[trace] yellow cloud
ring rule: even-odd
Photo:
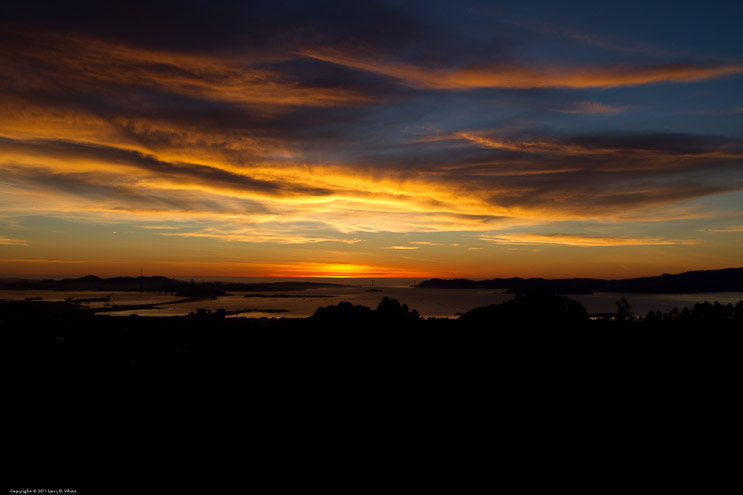
[[[4,236],[0,236],[0,245],[17,246],[27,246],[29,245],[28,241],[23,240],[19,239],[15,239]]]
[[[290,244],[311,244],[323,242],[336,242],[348,244],[354,244],[362,241],[358,239],[350,239],[295,235],[265,234],[255,233],[213,232],[196,232],[174,233],[164,232],[159,235],[173,237],[209,238],[216,239],[227,242],[269,243]]]
[[[668,240],[655,238],[634,238],[590,236],[567,234],[495,234],[478,236],[481,240],[497,244],[547,245],[557,245],[587,247],[632,246],[673,245],[684,244],[695,244],[691,241]]]

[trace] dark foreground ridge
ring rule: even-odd
[[[743,301],[725,305],[707,302],[665,313],[653,312],[636,317],[629,302],[623,298],[617,302],[617,312],[591,316],[582,304],[565,296],[547,292],[518,293],[512,300],[474,309],[455,319],[421,318],[418,311],[385,296],[374,309],[345,302],[319,308],[310,318],[227,318],[224,309],[213,312],[201,310],[188,316],[156,317],[131,316],[116,317],[97,314],[95,310],[74,303],[34,301],[0,301],[0,327],[7,347],[23,369],[33,370],[71,366],[111,367],[133,370],[143,367],[184,366],[239,364],[259,359],[265,342],[273,342],[291,348],[298,345],[304,359],[312,360],[332,349],[336,352],[365,353],[382,346],[387,353],[400,345],[440,345],[447,342],[441,352],[448,352],[448,343],[477,344],[469,351],[481,352],[480,344],[490,345],[497,341],[548,336],[548,340],[570,341],[578,335],[589,335],[591,339],[629,335],[639,339],[680,331],[691,332],[700,335],[743,329]]]
[[[727,268],[727,269],[703,271],[692,271],[674,275],[664,274],[659,276],[616,280],[595,279],[589,278],[557,279],[529,278],[530,279],[517,278],[481,280],[457,279],[434,279],[423,281],[416,286],[421,288],[470,289],[508,289],[514,292],[528,290],[549,290],[566,294],[588,294],[596,292],[643,293],[670,293],[731,292],[743,292],[743,268]]]
[[[310,318],[225,318],[224,312],[195,314],[188,317],[115,317],[98,315],[77,304],[36,301],[0,301],[0,333],[6,358],[6,416],[15,474],[25,466],[34,480],[40,466],[57,466],[72,480],[92,482],[90,465],[75,452],[85,451],[105,467],[112,462],[104,453],[115,449],[161,456],[163,448],[204,455],[216,437],[244,449],[272,458],[288,449],[300,449],[304,456],[316,456],[333,432],[343,439],[338,448],[345,456],[347,443],[377,444],[388,450],[404,437],[436,451],[447,438],[446,424],[455,436],[479,439],[492,426],[500,443],[511,430],[517,438],[511,448],[529,451],[538,445],[555,443],[555,455],[564,454],[563,446],[574,443],[577,428],[586,427],[604,442],[608,431],[618,438],[633,432],[639,423],[651,426],[653,435],[693,400],[716,412],[736,409],[719,401],[727,396],[733,401],[743,315],[743,301],[734,306],[706,303],[687,309],[635,319],[630,306],[622,300],[611,318],[592,319],[581,305],[563,296],[540,293],[518,295],[511,301],[473,310],[458,319],[422,319],[417,311],[386,297],[374,309],[345,302],[321,308]],[[670,440],[677,437],[679,429],[672,422],[668,427]],[[100,489],[80,493],[111,493]]]
[[[717,351],[738,348],[723,343],[743,330],[743,301],[727,305],[705,302],[693,307],[635,317],[627,300],[617,301],[617,313],[592,317],[580,303],[561,295],[540,292],[519,294],[512,300],[471,310],[457,319],[421,318],[416,310],[385,296],[374,309],[345,302],[320,308],[310,318],[226,318],[225,311],[200,311],[189,316],[157,317],[116,317],[100,315],[82,306],[63,302],[23,301],[0,301],[0,326],[13,383],[27,384],[29,392],[53,382],[63,390],[89,382],[108,390],[112,380],[134,381],[146,389],[162,378],[169,382],[161,387],[205,385],[210,387],[238,381],[234,394],[266,382],[281,382],[283,387],[309,379],[313,388],[319,383],[350,381],[343,386],[354,388],[370,378],[392,381],[390,388],[403,387],[411,372],[420,380],[423,375],[461,382],[458,387],[484,387],[496,368],[507,374],[512,366],[528,374],[535,368],[573,366],[573,360],[593,362],[583,372],[591,372],[616,358],[617,369],[625,370],[627,356],[642,355],[642,359],[711,359],[711,354],[696,356],[708,341]]]

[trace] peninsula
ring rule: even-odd
[[[566,294],[589,294],[595,292],[640,293],[690,293],[713,292],[743,292],[743,267],[703,271],[691,271],[678,274],[664,274],[659,276],[614,280],[586,278],[555,279],[533,278],[498,278],[486,280],[452,279],[431,279],[419,283],[416,287],[427,289],[500,289],[514,291],[546,290]]]

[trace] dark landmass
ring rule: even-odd
[[[244,309],[229,311],[225,312],[228,314],[234,314],[236,315],[244,313],[253,313],[257,312],[264,313],[286,313],[290,311],[286,309],[269,309],[251,308],[249,309]]]
[[[66,302],[75,303],[79,303],[102,302],[109,302],[111,298],[110,294],[109,296],[100,297],[80,298],[69,297],[65,299]],[[30,300],[34,299],[41,300],[41,296],[36,298],[26,298],[26,300]]]
[[[743,268],[730,268],[721,270],[693,271],[673,275],[665,274],[659,276],[616,280],[594,279],[590,278],[556,279],[530,278],[531,279],[516,278],[483,280],[453,279],[446,280],[438,279],[427,280],[417,284],[418,288],[477,289],[506,289],[513,293],[526,290],[548,290],[565,294],[589,294],[595,292],[641,293],[688,293],[711,292],[743,292]]]
[[[158,317],[133,316],[119,317],[101,315],[81,305],[61,302],[25,301],[0,301],[0,332],[9,365],[9,382],[34,395],[42,388],[66,394],[73,388],[89,382],[91,389],[85,393],[96,399],[103,390],[121,391],[121,384],[137,380],[136,394],[151,386],[157,395],[179,384],[188,395],[199,383],[210,389],[217,384],[229,384],[228,396],[245,389],[252,395],[259,384],[280,382],[275,391],[285,395],[298,383],[313,395],[326,380],[343,382],[343,396],[366,380],[389,376],[391,389],[408,395],[430,379],[437,389],[450,381],[458,387],[470,387],[480,397],[499,375],[511,383],[514,374],[534,374],[534,380],[549,380],[554,373],[584,363],[576,368],[577,378],[586,379],[610,363],[624,376],[641,361],[679,374],[686,365],[714,369],[738,362],[736,341],[743,326],[743,301],[725,305],[707,302],[666,313],[654,312],[634,317],[630,303],[623,299],[617,302],[617,312],[593,318],[578,301],[550,293],[524,293],[507,302],[471,310],[457,319],[421,318],[416,310],[385,296],[375,309],[346,302],[320,308],[310,318],[269,318],[225,317],[236,313],[282,310],[246,309],[235,312],[200,310],[188,316]],[[720,352],[735,352],[730,361],[720,357]],[[679,359],[670,367],[667,359]]]
[[[222,319],[228,316],[234,316],[246,313],[257,313],[255,312],[274,314],[290,312],[286,309],[276,309],[254,308],[249,308],[245,309],[229,310],[220,309],[213,311],[205,309],[199,309],[195,312],[189,313],[189,318],[196,318],[204,320]]]
[[[212,295],[205,293],[198,293],[190,297],[184,297],[180,299],[156,303],[117,304],[109,305],[101,307],[90,308],[86,307],[85,309],[91,312],[96,313],[131,311],[155,309],[165,306],[211,300],[217,299],[220,296]],[[68,300],[67,302],[75,304],[95,301],[95,299],[86,300],[86,299],[80,300]]]
[[[253,291],[257,292],[278,291],[297,291],[320,288],[329,288],[347,287],[340,284],[305,282],[275,282],[263,283],[213,282],[187,282],[161,276],[145,277],[123,277],[103,278],[90,275],[79,278],[71,278],[60,280],[28,280],[8,279],[0,280],[0,290],[45,290],[68,291],[135,291],[179,293],[196,290],[220,292],[235,291]]]
[[[339,297],[334,295],[328,295],[306,294],[247,294],[243,297],[250,298],[328,298]]]
[[[99,334],[122,328],[136,333],[143,329],[156,332],[168,328],[175,332],[181,327],[204,332],[204,337],[219,329],[229,328],[238,332],[254,330],[255,326],[320,332],[330,329],[342,330],[348,332],[372,330],[395,335],[414,330],[440,330],[453,331],[479,329],[528,332],[548,330],[570,331],[588,328],[592,330],[610,329],[619,326],[641,330],[658,325],[664,328],[679,328],[705,330],[730,328],[739,331],[743,328],[743,300],[736,304],[698,303],[690,308],[676,309],[667,313],[656,312],[635,316],[630,303],[624,298],[616,302],[617,312],[590,315],[580,302],[552,292],[535,291],[519,293],[511,300],[470,310],[457,319],[437,318],[423,319],[417,311],[394,299],[383,297],[375,309],[343,301],[337,304],[318,308],[312,317],[271,319],[225,318],[226,315],[250,312],[286,312],[282,309],[244,309],[235,311],[215,310],[201,310],[188,316],[154,317],[113,317],[97,314],[101,311],[123,310],[129,306],[93,308],[71,302],[17,301],[0,300],[0,321],[4,337],[14,336],[24,341],[38,337],[65,337],[61,333],[87,328]],[[130,306],[134,308],[177,303],[181,300],[158,304]]]
[[[4,348],[6,424],[23,447],[32,433],[37,440],[23,452],[24,459],[37,459],[39,446],[49,446],[55,465],[72,456],[80,479],[90,476],[90,465],[74,454],[60,454],[60,444],[100,456],[112,446],[144,450],[167,442],[189,454],[207,452],[216,436],[231,441],[242,431],[252,438],[265,429],[278,450],[305,443],[307,455],[313,455],[335,427],[347,442],[377,436],[385,449],[417,427],[422,447],[440,449],[440,425],[457,418],[451,435],[480,439],[485,427],[494,427],[500,442],[502,428],[518,427],[519,446],[528,437],[527,451],[561,436],[553,449],[557,456],[574,441],[576,428],[585,427],[602,442],[610,431],[622,436],[634,431],[633,417],[640,415],[653,434],[695,402],[715,413],[734,409],[740,332],[743,327],[743,301],[734,306],[704,303],[688,309],[638,318],[620,301],[615,315],[593,321],[581,306],[561,296],[524,294],[506,303],[469,312],[458,319],[422,319],[414,310],[392,299],[383,299],[375,309],[344,302],[318,309],[312,318],[225,318],[219,311],[184,317],[117,317],[98,315],[77,304],[36,301],[0,301],[0,337]],[[667,427],[672,439],[699,410],[693,408]],[[686,436],[670,446],[688,445]],[[536,436],[524,437],[536,427]]]
[[[215,299],[219,297],[230,295],[226,292],[221,290],[216,289],[198,288],[194,288],[192,289],[188,289],[175,294],[180,297],[194,298]]]
[[[102,278],[90,275],[79,278],[71,278],[59,280],[48,279],[44,280],[30,280],[8,279],[0,280],[0,290],[44,290],[73,291],[129,291],[152,290],[174,284],[182,284],[182,282],[161,276],[145,277],[124,277]],[[185,283],[182,290],[188,288],[189,284]]]

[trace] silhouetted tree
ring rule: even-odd
[[[384,297],[377,306],[376,310],[372,310],[368,307],[359,305],[355,306],[348,302],[342,302],[336,305],[318,308],[311,318],[314,323],[331,324],[341,324],[365,327],[374,325],[380,328],[385,328],[391,325],[402,325],[416,323],[424,321],[420,316],[417,310],[412,310],[405,304],[401,304],[398,300]]]
[[[743,322],[743,300],[737,303],[734,308],[734,320],[738,321],[739,322]]]
[[[634,318],[634,314],[632,308],[630,304],[624,296],[618,301],[616,301],[617,311],[617,319],[620,321],[632,320]]]
[[[339,323],[348,324],[368,322],[372,315],[372,311],[369,307],[358,305],[354,305],[349,302],[343,301],[336,305],[318,308],[312,316],[311,319],[316,322],[329,323]]]
[[[375,313],[376,319],[381,322],[398,323],[413,322],[421,319],[417,310],[410,310],[407,304],[402,304],[396,299],[391,299],[388,297],[384,297],[377,306]]]

